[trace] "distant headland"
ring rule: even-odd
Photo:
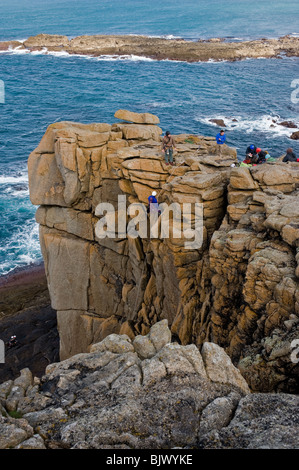
[[[235,61],[250,58],[275,58],[299,56],[299,38],[289,35],[275,39],[262,39],[250,41],[232,42],[219,38],[213,38],[205,40],[192,41],[183,39],[170,39],[154,37],[127,35],[89,35],[80,36],[70,39],[66,36],[60,35],[39,34],[22,41],[10,41],[0,42],[0,51],[18,50],[32,52],[38,51],[53,52],[65,52],[71,54],[90,55],[95,57],[106,55],[118,56],[133,55],[140,56],[156,60],[173,60],[190,62],[207,61]]]

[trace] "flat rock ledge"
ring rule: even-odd
[[[213,343],[204,343],[200,351],[195,345],[182,346],[172,341],[167,319],[153,325],[147,335],[138,335],[133,341],[126,335],[111,334],[102,341],[91,346],[89,352],[76,355],[59,363],[49,365],[42,379],[33,378],[29,369],[23,369],[17,379],[3,383],[0,387],[1,416],[0,421],[0,448],[33,449],[61,448],[80,449],[92,449],[193,448],[299,448],[298,396],[283,394],[252,394],[241,374],[221,347]]]
[[[15,41],[0,42],[0,50],[7,51],[16,48],[30,52],[46,50],[50,52],[64,51],[71,54],[90,55],[94,56],[109,55],[121,56],[132,55],[142,56],[156,60],[175,60],[191,62],[214,60],[224,60],[233,61],[248,58],[268,58],[299,55],[299,38],[289,35],[276,39],[263,39],[251,41],[235,42],[224,41],[219,38],[213,38],[209,40],[190,41],[181,39],[150,38],[146,36],[106,35],[81,36],[70,39],[66,36],[58,35],[39,34],[28,38],[25,42]]]

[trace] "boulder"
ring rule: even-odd
[[[210,119],[209,121],[216,124],[217,126],[222,127],[226,127],[226,125],[223,119]]]
[[[299,131],[295,131],[297,132],[293,132],[290,137],[290,138],[294,140],[298,140],[299,138]]]
[[[25,48],[47,47],[51,46],[60,47],[66,47],[69,45],[69,41],[67,37],[68,36],[58,35],[50,35],[42,33],[35,36],[30,37],[24,41]]]
[[[219,430],[213,429],[200,439],[199,448],[210,449],[289,449],[298,447],[297,439],[294,434],[299,425],[293,421],[292,409],[297,408],[299,403],[299,396],[292,396],[284,394],[253,394],[245,397],[241,400],[236,410],[234,417],[227,426]]]
[[[160,122],[159,118],[156,116],[152,114],[148,113],[136,113],[131,111],[119,109],[114,115],[114,117],[123,121],[128,121],[137,124],[159,124]]]
[[[283,121],[279,123],[276,124],[283,126],[283,127],[292,128],[297,128],[296,124],[294,122],[290,121]]]

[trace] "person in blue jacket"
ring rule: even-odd
[[[226,140],[226,136],[224,132],[224,130],[221,130],[216,136],[216,141],[219,146],[218,149],[218,150],[221,155],[221,145],[225,144]]]
[[[148,198],[148,203],[147,212],[149,213],[152,211],[157,211],[159,216],[161,213],[156,196],[157,195],[156,191],[153,191],[151,195]]]
[[[224,132],[224,130],[221,130],[216,136],[216,140],[217,144],[221,145],[225,143],[226,141],[226,136]]]

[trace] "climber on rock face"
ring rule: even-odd
[[[165,162],[167,166],[169,164],[174,165],[173,160],[173,150],[176,150],[174,138],[171,136],[170,131],[167,131],[162,141],[162,151],[164,152]]]
[[[8,349],[9,349],[17,345],[18,343],[17,338],[16,340],[16,335],[12,335],[7,345]]]
[[[156,191],[153,191],[151,195],[148,198],[148,205],[147,212],[149,213],[155,211],[153,212],[158,212],[159,216],[161,212],[159,209],[158,201],[156,197],[157,194]]]

